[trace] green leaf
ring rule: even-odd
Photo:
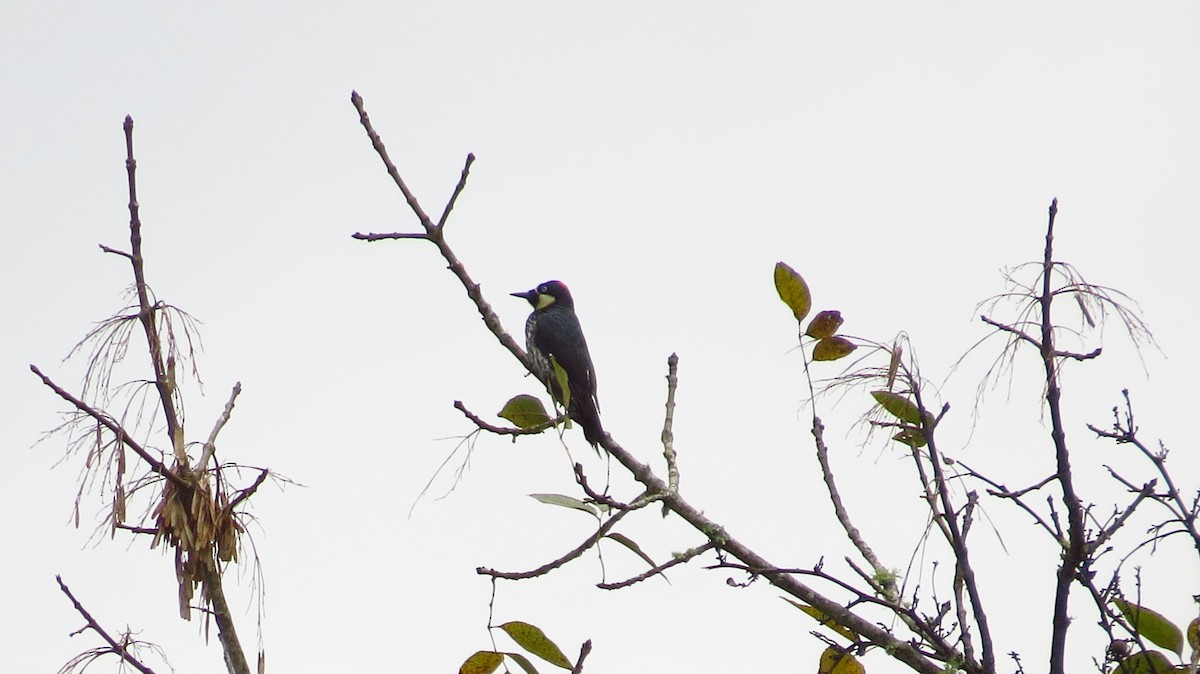
[[[519,428],[526,429],[549,424],[551,420],[541,400],[533,395],[522,394],[514,397],[507,401],[498,416],[511,422]]]
[[[811,294],[805,281],[797,272],[784,262],[778,262],[775,267],[774,274],[775,285],[780,298],[792,311],[797,321],[802,321],[811,309],[812,303]]]
[[[914,448],[924,447],[928,442],[923,432],[918,429],[904,429],[892,437],[893,440],[900,442]]]
[[[865,669],[850,652],[835,646],[830,646],[825,649],[820,658],[818,674],[865,674]]]
[[[598,512],[596,506],[571,496],[556,494],[535,493],[528,495],[542,503],[578,510],[579,510],[598,517]]]
[[[816,345],[813,350],[812,356],[814,361],[831,361],[840,359],[847,356],[855,350],[857,346],[845,338],[837,336],[832,336],[820,340]]]
[[[636,542],[623,534],[619,533],[609,533],[605,537],[618,542],[630,550],[646,562],[652,568],[657,566],[653,559],[644,552]],[[667,580],[665,574],[660,573],[664,580]]]
[[[570,409],[570,397],[569,378],[567,373],[552,355],[550,358],[555,379],[561,394],[561,398],[560,402],[564,409]]]
[[[877,403],[893,416],[905,422],[913,424],[920,424],[921,420],[920,410],[904,396],[888,391],[879,390],[870,392]]]
[[[556,666],[566,669],[572,669],[572,664],[553,641],[549,639],[540,628],[524,622],[514,621],[498,626],[504,631],[525,650]]]
[[[460,667],[459,674],[490,674],[496,670],[503,662],[503,657],[500,653],[489,651],[478,651],[467,659]]]
[[[1170,650],[1178,655],[1182,655],[1183,643],[1183,635],[1181,629],[1160,614],[1150,609],[1117,598],[1113,600],[1116,605],[1132,628],[1141,636],[1159,646]]]
[[[1187,640],[1194,652],[1200,652],[1200,618],[1194,618],[1189,624],[1187,631]]]
[[[531,661],[522,654],[510,652],[506,652],[505,654],[512,659],[528,674],[538,674],[538,672]]]
[[[843,319],[840,312],[836,310],[827,310],[818,313],[811,321],[806,329],[805,334],[816,339],[821,339],[832,337],[843,323]]]
[[[1144,651],[1135,654],[1123,660],[1115,671],[1120,674],[1165,674],[1175,671],[1173,664],[1165,655],[1158,651]]]
[[[786,597],[781,598],[812,617],[822,625],[829,628],[839,634],[852,641],[857,641],[856,634],[848,628],[838,623],[815,607],[798,602]]]

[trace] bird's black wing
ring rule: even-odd
[[[573,312],[550,309],[544,312],[538,319],[538,326],[536,337],[538,348],[555,359],[567,374],[572,396],[584,396],[599,409],[596,400],[596,374],[579,321]]]

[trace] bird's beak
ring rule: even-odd
[[[514,293],[509,294],[512,296],[522,298],[529,302],[531,306],[535,306],[536,308],[538,294],[536,289],[532,289],[524,292]]]

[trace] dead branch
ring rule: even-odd
[[[154,670],[141,662],[130,652],[131,641],[126,634],[120,641],[113,638],[93,617],[74,595],[58,574],[55,578],[62,592],[69,598],[77,612],[85,619],[86,625],[78,631],[91,629],[107,644],[109,648],[101,650],[98,654],[110,653],[116,655],[143,674],[155,674]]]

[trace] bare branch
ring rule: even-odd
[[[674,442],[673,426],[676,403],[675,402],[675,394],[678,384],[678,354],[672,353],[668,359],[668,373],[666,378],[668,385],[663,428],[661,436],[664,457],[667,465],[668,483],[670,491],[674,492],[678,491],[680,479]]]
[[[658,565],[643,573],[620,582],[612,583],[603,582],[596,585],[599,589],[613,590],[625,588],[652,577],[662,574],[665,570],[677,565],[683,564],[698,556],[716,548],[716,544],[710,541],[702,545],[677,554],[671,560]]]
[[[1004,332],[1008,332],[1018,338],[1029,343],[1039,350],[1043,347],[1040,342],[1026,333],[1018,329],[1011,326],[994,320],[985,315],[981,315],[980,318],[983,322],[996,328]]]
[[[42,382],[62,398],[73,405],[76,409],[90,417],[112,433],[126,446],[132,450],[147,463],[152,471],[171,481],[178,487],[185,487],[185,483],[160,461],[152,456],[147,450],[129,436],[127,432],[107,414],[95,409],[56,384],[35,365],[30,364],[30,370],[42,380]]]
[[[447,262],[450,270],[458,278],[480,314],[485,324],[502,345],[512,353],[528,371],[533,372],[529,358],[522,347],[505,331],[499,318],[484,299],[479,284],[475,283],[450,247],[444,241],[441,230],[430,220],[408,188],[388,154],[378,133],[374,130],[364,106],[362,97],[356,92],[352,92],[351,100],[359,114],[360,121],[389,174],[404,195],[408,204],[425,230],[425,235],[389,236],[385,238],[425,238],[437,244],[440,253]]]
[[[481,575],[514,580],[537,577],[556,569],[577,558],[592,547],[626,515],[632,511],[626,510],[619,512],[607,520],[591,535],[578,546],[560,557],[532,570],[524,572],[504,572],[484,567],[477,567],[476,572]]]
[[[444,227],[449,216],[459,196],[465,188],[471,166],[475,160],[474,153],[468,153],[458,182],[450,198],[445,207],[437,225],[437,228],[440,232]]]
[[[881,563],[876,554],[853,523],[845,507],[836,483],[828,458],[828,449],[824,440],[824,426],[820,418],[814,415],[812,429],[817,457],[832,505],[837,519],[855,547],[875,572],[874,576],[885,579],[879,589],[889,601],[897,601],[899,597],[894,578],[885,565]]]
[[[155,376],[155,386],[159,394],[160,404],[165,416],[168,433],[176,459],[181,464],[186,465],[187,459],[184,449],[183,430],[175,405],[174,363],[164,356],[161,341],[158,334],[155,307],[150,298],[144,268],[141,227],[136,188],[136,162],[133,151],[133,121],[131,116],[126,116],[124,126],[127,156],[126,161],[129,200],[131,249],[129,257],[133,271],[140,310],[139,317],[145,333]]]
[[[582,643],[580,654],[572,670],[572,674],[581,674],[584,662],[592,650],[592,643],[590,639]]]
[[[1145,484],[1128,506],[1122,510],[1112,524],[1102,530],[1089,544],[1089,552],[1097,550],[1102,546],[1123,526],[1139,505],[1148,497],[1153,497],[1153,491],[1156,484],[1154,479]]]
[[[98,244],[101,250],[106,253],[118,255],[126,258],[132,260],[132,255],[128,252],[113,248],[103,244]]]
[[[228,603],[223,593],[222,578],[215,562],[210,558],[204,566],[204,592],[212,609],[212,613],[218,628],[218,634],[225,656],[225,661],[230,674],[252,674],[237,636],[236,629]]]
[[[241,386],[240,382],[236,382],[233,388],[229,399],[224,408],[222,413],[216,421],[207,441],[205,442],[201,458],[197,465],[198,465],[197,471],[205,471],[209,461],[215,452],[215,445],[216,437],[230,419],[236,399],[239,395],[241,391]]]
[[[254,494],[258,488],[271,473],[266,469],[261,469],[259,475],[252,484],[245,488],[240,490],[237,495],[230,502],[226,508],[227,511],[232,513],[238,505]]]
[[[465,407],[462,402],[455,400],[453,406],[458,410],[480,429],[498,435],[518,436],[523,435],[536,435],[565,421],[566,417],[559,417],[538,425],[527,428],[508,427],[498,426],[488,423]]]
[[[130,642],[124,639],[120,642],[113,638],[92,616],[70,590],[58,574],[55,578],[59,585],[60,589],[70,600],[79,614],[83,617],[87,624],[83,629],[90,629],[109,645],[108,652],[116,655],[139,671],[145,674],[156,674],[153,670],[138,660],[129,650]]]
[[[412,239],[431,240],[426,234],[422,233],[356,233],[351,235],[354,239],[366,241],[376,241],[398,239]]]

